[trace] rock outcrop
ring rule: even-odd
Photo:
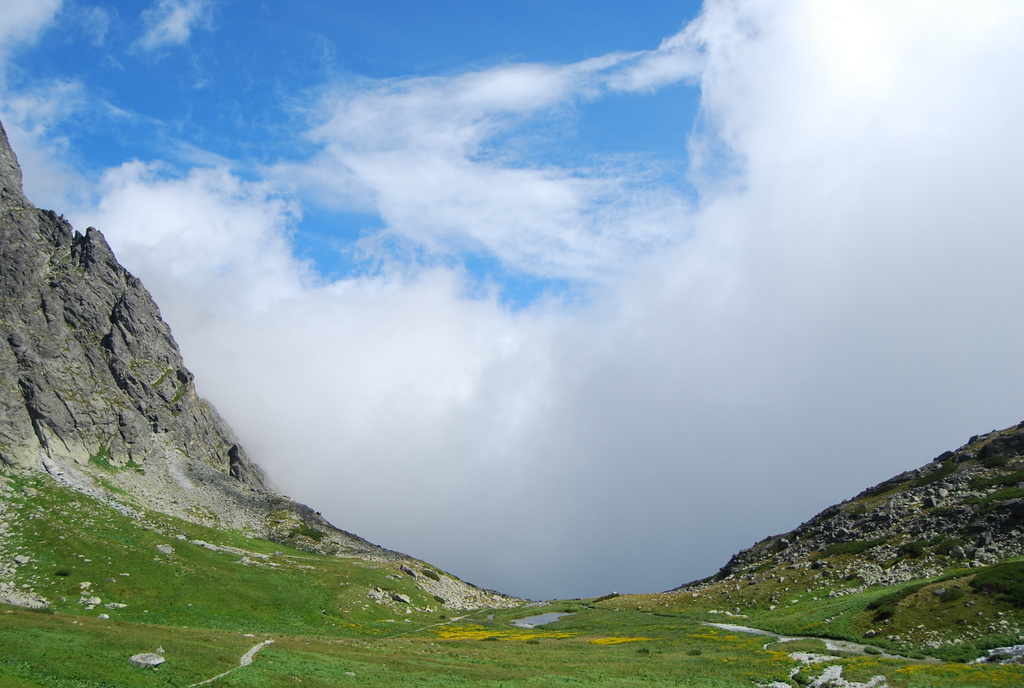
[[[216,411],[196,395],[191,373],[185,367],[171,333],[142,283],[120,266],[99,230],[76,233],[61,215],[33,207],[22,193],[20,168],[0,128],[0,314],[0,460],[12,467],[42,469],[44,459],[86,465],[90,460],[116,466],[143,465],[155,454],[172,451],[208,465],[252,487],[265,488],[263,473],[248,460],[233,433]]]
[[[936,575],[952,567],[979,567],[1024,554],[1024,423],[1009,428],[974,437],[958,450],[945,452],[919,469],[902,473],[824,511],[788,533],[770,537],[738,553],[708,582],[734,579],[745,584],[763,579],[769,571],[805,567],[829,570],[833,578],[850,580],[851,590],[871,585],[889,585]]]
[[[34,207],[23,194],[21,169],[0,124],[0,512],[0,603],[40,609],[50,604],[27,584],[16,585],[16,570],[31,561],[30,552],[11,551],[10,522],[18,524],[18,515],[6,510],[14,474],[44,473],[65,486],[111,505],[146,530],[163,532],[148,509],[220,529],[235,530],[316,553],[357,558],[406,572],[425,591],[449,609],[518,605],[521,601],[484,590],[434,571],[417,576],[411,567],[422,563],[336,528],[314,510],[271,490],[261,469],[249,460],[237,437],[212,406],[197,395],[193,379],[158,308],[142,283],[120,265],[101,233],[93,228],[77,233],[61,215]],[[267,555],[195,541],[191,544],[240,555],[243,564],[265,559]],[[83,583],[80,603],[88,610],[103,602],[86,592],[91,583]],[[171,545],[159,544],[156,551],[169,558],[176,553]],[[21,497],[36,498],[39,491],[26,485]],[[105,609],[121,608],[123,604],[106,602]],[[22,498],[10,502],[21,509]]]
[[[390,560],[400,556],[337,529],[312,510],[268,489],[265,475],[247,456],[235,434],[212,406],[197,395],[192,377],[158,308],[141,282],[120,265],[101,233],[93,228],[77,233],[61,215],[34,207],[23,194],[21,169],[0,124],[0,440],[0,467],[13,472],[45,471],[64,484],[103,499],[126,511],[150,508],[193,521],[232,528],[324,553],[347,553]]]

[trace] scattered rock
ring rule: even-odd
[[[19,566],[23,566],[27,564],[31,561],[31,558],[25,555],[16,555],[13,560],[15,564]]]
[[[418,574],[413,570],[404,564],[399,565],[399,570],[404,573],[413,578],[418,577]]]
[[[159,551],[165,554],[169,555],[174,553],[174,548],[168,545],[164,544],[160,544],[156,546]]]
[[[396,593],[391,596],[393,600],[407,604],[411,604],[411,599],[406,595],[400,593]]]
[[[43,598],[27,593],[11,590],[7,591],[0,591],[0,603],[16,606],[28,609],[43,609],[49,606],[49,602]]]
[[[159,666],[165,662],[165,658],[159,654],[153,653],[141,653],[132,656],[130,659],[131,663],[136,666],[142,668],[146,668]]]

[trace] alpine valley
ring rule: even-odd
[[[36,208],[24,196],[17,159],[0,130],[0,687],[385,686],[1024,686],[1024,425],[973,437],[963,446],[827,509],[790,532],[768,538],[735,555],[716,575],[660,594],[620,595],[536,603],[477,588],[423,561],[388,550],[334,527],[312,509],[275,492],[216,410],[200,397],[160,311],[142,284],[119,264],[99,230],[76,231],[56,212]]]

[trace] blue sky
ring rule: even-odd
[[[74,117],[48,122],[48,138],[61,137],[62,155],[81,174],[93,177],[129,159],[168,161],[170,175],[203,163],[226,164],[243,178],[259,178],[262,167],[303,160],[319,147],[301,135],[322,123],[325,92],[356,94],[474,71],[483,74],[521,64],[555,67],[613,54],[644,52],[676,32],[699,11],[699,4],[651,3],[641,13],[623,3],[509,3],[485,8],[473,3],[248,3],[175,0],[146,7],[133,3],[64,3],[31,45],[21,46],[16,67],[7,71],[8,88],[30,92],[47,82],[70,88],[78,109]],[[694,83],[678,82],[647,88],[631,97],[590,87],[577,92],[570,86],[547,102],[526,103],[524,107],[466,114],[493,118],[491,130],[481,134],[468,156],[480,160],[498,156],[506,167],[553,169],[576,177],[616,175],[610,168],[643,167],[648,179],[637,180],[692,194],[686,181],[687,139],[697,113],[700,92]],[[376,270],[377,261],[364,259],[351,245],[364,236],[381,232],[389,225],[371,203],[327,204],[306,195],[290,226],[295,253],[312,261],[317,271],[330,279]],[[474,241],[426,249],[418,259],[465,267],[472,284],[497,286],[502,301],[519,308],[547,292],[585,294],[589,280],[537,270],[532,265],[508,265],[484,244]]]
[[[100,227],[123,263],[153,292],[204,395],[216,405],[281,490],[315,507],[342,528],[426,560],[486,587],[535,598],[662,590],[712,573],[736,551],[986,431],[1024,418],[1019,297],[1024,292],[1021,171],[1024,149],[1024,4],[997,0],[976,3],[711,0],[702,4],[598,2],[434,3],[244,3],[221,0],[149,0],[133,3],[57,0],[0,0],[0,116],[24,168],[26,192],[36,204],[63,212],[77,228]]]

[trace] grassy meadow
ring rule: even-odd
[[[43,477],[0,476],[10,487],[3,557],[26,552],[32,560],[14,570],[13,583],[52,602],[44,611],[0,605],[0,683],[2,687],[92,688],[168,686],[187,688],[228,672],[207,685],[251,687],[423,686],[702,686],[809,685],[831,666],[841,666],[845,680],[864,683],[883,675],[888,686],[1024,686],[1024,667],[963,663],[967,656],[927,657],[920,647],[880,637],[865,642],[864,630],[875,625],[882,605],[869,609],[873,602],[900,589],[878,589],[833,598],[791,580],[788,591],[764,586],[736,590],[727,582],[700,592],[557,601],[514,609],[452,610],[421,589],[393,563],[314,555],[279,544],[196,525],[149,511],[136,519]],[[936,615],[935,605],[948,605],[950,626],[982,607],[987,619],[1016,618],[1012,600],[995,599],[954,576],[965,596],[945,603],[930,584],[890,601],[889,627],[905,633],[923,617]],[[735,623],[795,635],[836,637],[876,644],[854,653],[829,650],[822,639],[788,641],[708,626],[707,622]],[[531,629],[511,625],[513,619],[551,611],[569,613],[556,622]],[[131,655],[159,650],[167,661],[155,668],[137,668],[128,661]],[[968,646],[966,654],[977,653],[1003,636],[990,634]],[[239,667],[240,657],[263,640],[271,640],[246,667]],[[902,659],[882,656],[878,648],[904,655]],[[784,607],[769,608],[783,594]]]

